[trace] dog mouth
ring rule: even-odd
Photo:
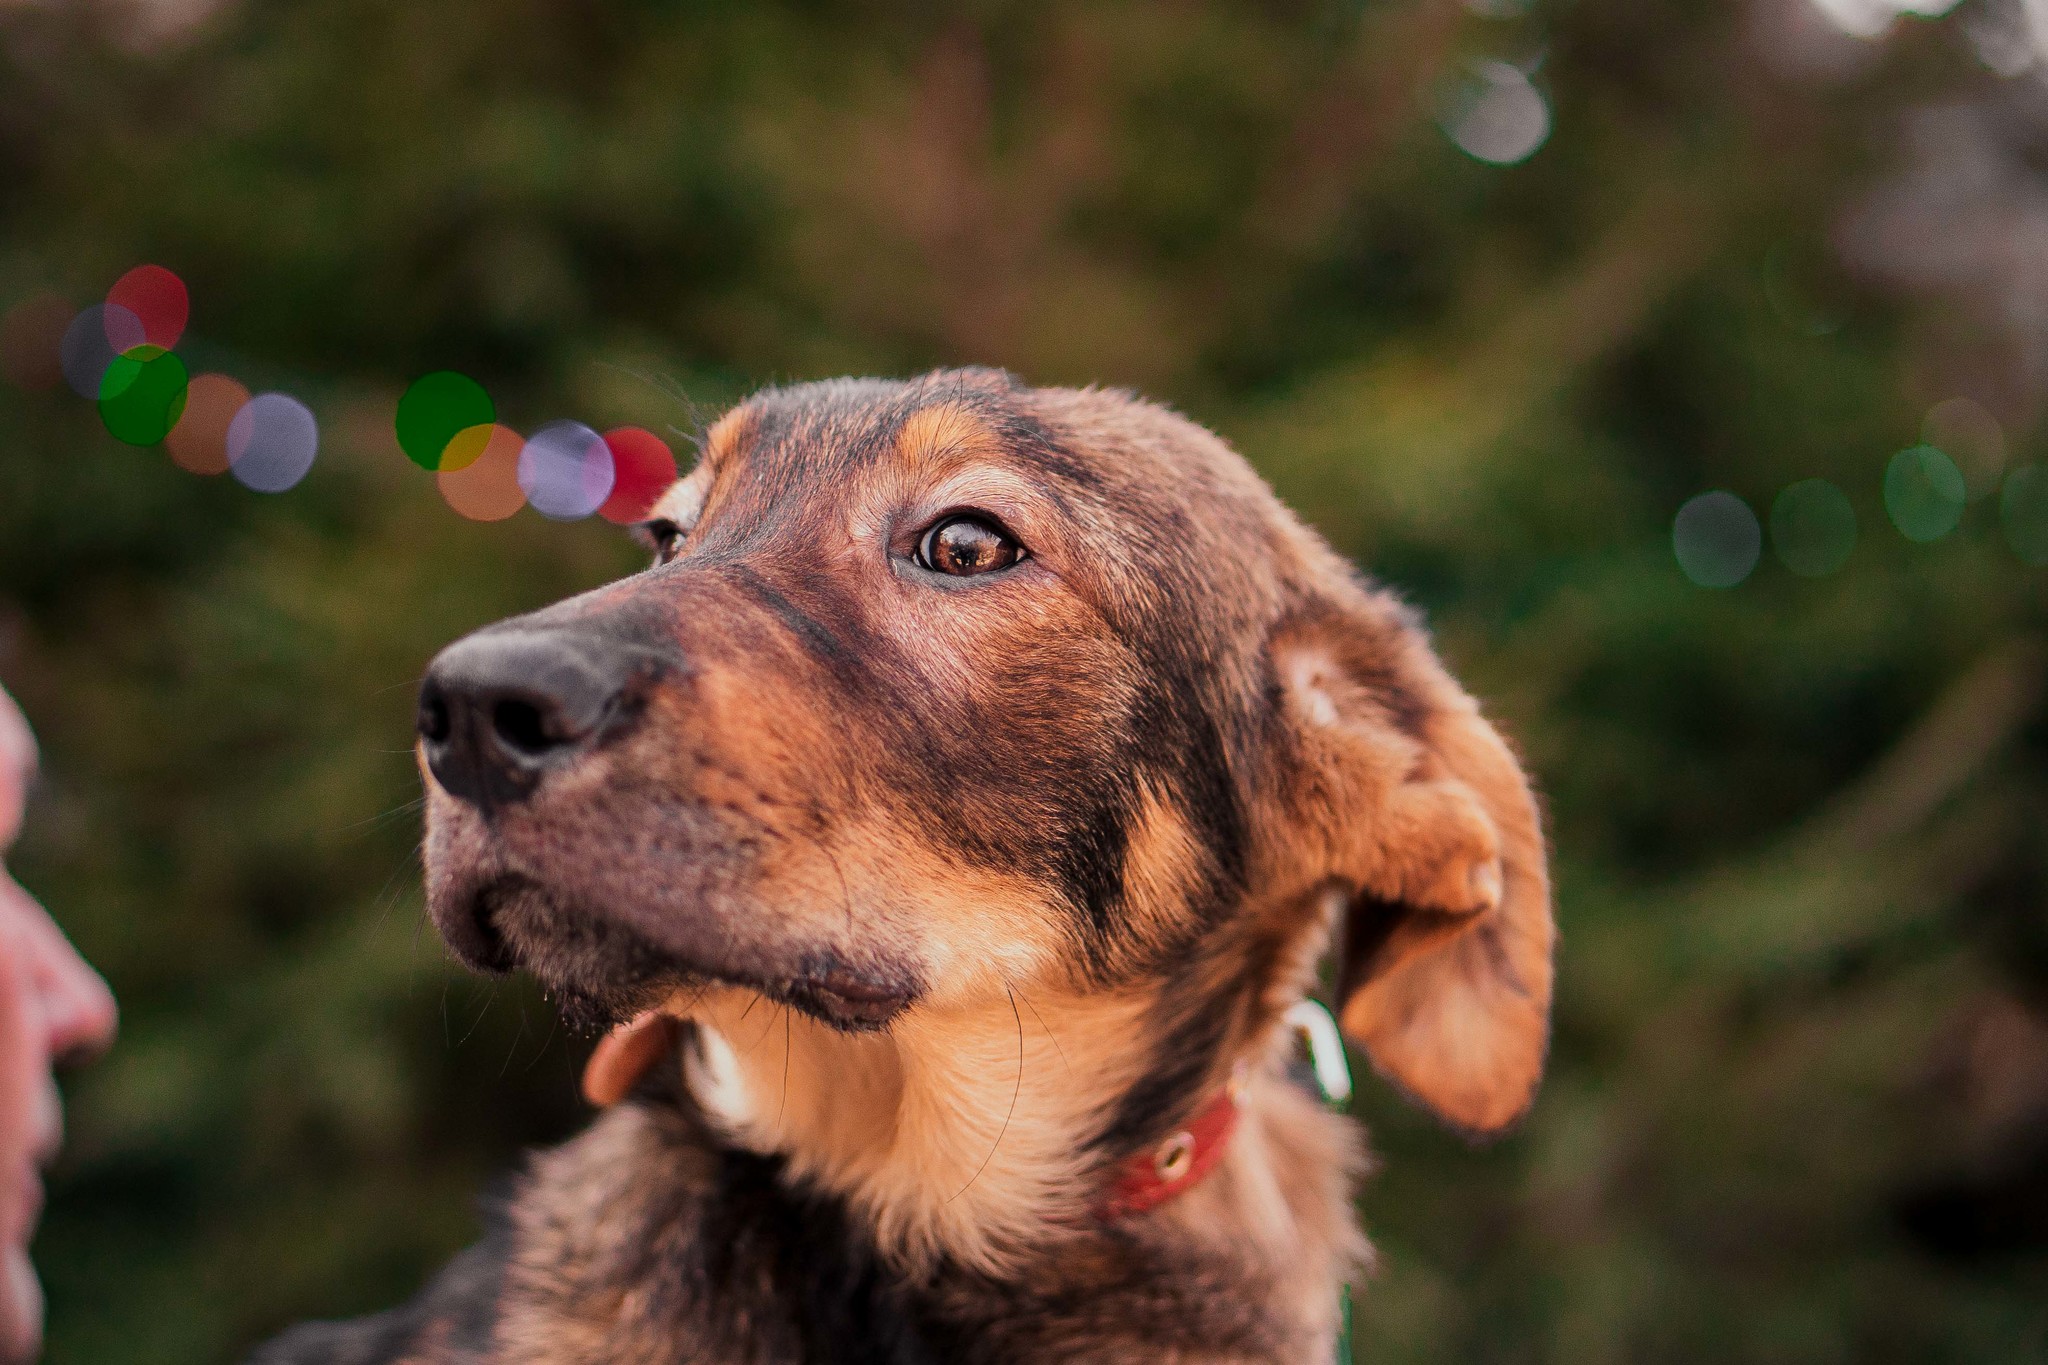
[[[527,970],[557,997],[566,1023],[582,1032],[602,1032],[692,993],[723,985],[748,989],[847,1033],[883,1030],[918,999],[922,990],[915,973],[883,960],[854,961],[834,948],[794,945],[773,948],[741,943],[735,936],[700,933],[681,935],[690,942],[669,944],[618,918],[565,903],[558,891],[526,877],[507,873],[477,888],[467,913],[442,918],[443,935],[468,966],[490,973]]]

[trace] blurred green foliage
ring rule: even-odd
[[[80,399],[0,388],[0,674],[42,730],[49,769],[18,869],[114,982],[126,1013],[116,1052],[69,1084],[72,1136],[42,1238],[54,1365],[224,1361],[285,1322],[388,1305],[474,1231],[474,1201],[526,1146],[573,1130],[579,1049],[527,986],[473,982],[448,966],[418,907],[411,689],[426,658],[455,634],[630,569],[638,555],[604,526],[460,522],[391,438],[397,392],[429,368],[475,373],[522,430],[559,415],[685,431],[757,382],[967,362],[1006,364],[1035,381],[1128,384],[1179,405],[1232,438],[1336,543],[1426,607],[1449,659],[1521,742],[1549,797],[1564,941],[1551,1081],[1521,1133],[1475,1154],[1376,1090],[1363,1103],[1386,1167],[1361,1196],[1381,1268],[1360,1299],[1360,1360],[2027,1361],[2048,1357],[2048,746],[2042,714],[2048,571],[2022,566],[1982,500],[1943,541],[1913,546],[1885,522],[1879,481],[1942,389],[1926,352],[1993,353],[1998,337],[1951,300],[1888,293],[1838,268],[1837,225],[1895,161],[1908,109],[1991,96],[1953,24],[1916,24],[1822,83],[1773,63],[1753,5],[1612,0],[1464,7],[1449,0],[1294,0],[1290,3],[488,3],[304,0],[198,12],[174,3],[0,7],[0,306],[52,286],[84,304],[138,260],[177,269],[196,301],[187,359],[305,397],[323,418],[322,461],[300,489],[269,499],[112,442]],[[1764,513],[1778,488],[1817,476],[1848,491],[1862,535],[1840,573],[1808,581],[1770,559],[1732,591],[1694,588],[1672,559],[1671,516],[1692,493],[1725,486]],[[1447,88],[1480,56],[1533,69],[1556,132],[1524,166],[1481,165],[1436,125]],[[2030,403],[1991,383],[2016,461],[2041,458]]]

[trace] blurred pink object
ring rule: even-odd
[[[61,1107],[52,1072],[58,1060],[100,1050],[112,1039],[116,1017],[115,1003],[104,981],[77,953],[38,903],[0,866],[0,1362],[33,1358],[41,1341],[42,1297],[26,1250],[42,1204],[39,1168],[56,1153],[62,1133]],[[6,692],[0,689],[0,854],[10,847],[19,829],[37,751],[28,727]]]

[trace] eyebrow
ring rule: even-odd
[[[663,493],[650,510],[651,517],[673,521],[679,524],[700,519],[709,501],[709,485],[716,476],[716,470],[705,469],[700,463]],[[678,500],[685,497],[683,490],[696,482],[683,505],[678,505]],[[704,471],[700,482],[699,469]]]

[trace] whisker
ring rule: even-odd
[[[1072,1076],[1072,1069],[1065,1056],[1063,1047],[1058,1039],[1028,996],[1024,996],[1024,1004],[1031,1009],[1040,1025],[1054,1045],[1068,1074]],[[1006,981],[1006,990],[1012,989]],[[1016,995],[1013,990],[1013,1002]]]
[[[519,1044],[524,1039],[527,1023],[527,1014],[522,1003],[519,1009],[519,1028],[508,1049],[508,1053],[500,1072],[500,1080],[508,1074]]]
[[[760,1035],[756,1039],[747,1049],[750,1056],[758,1049],[772,1030],[775,1019],[772,1015]],[[787,1008],[778,1005],[777,1008]]]
[[[494,982],[489,985],[485,999],[476,1017],[456,1047],[464,1046],[474,1034],[495,1000],[498,985]]]
[[[783,1009],[783,1016],[785,1027],[785,1049],[783,1063],[781,1098],[778,1110],[777,1125],[779,1129],[786,1111],[791,1057],[791,1033],[790,1010],[786,1005]]]
[[[691,1014],[700,1005],[711,988],[712,982],[707,981],[697,987],[689,999],[682,1007],[679,1013],[684,1014]]]
[[[427,798],[422,796],[415,799],[351,824],[340,827],[337,833],[348,833],[369,826],[378,826],[406,814],[419,810],[426,805]]]
[[[641,382],[680,406],[693,426],[694,430],[686,430],[671,423],[666,425],[671,434],[701,452],[704,442],[703,433],[709,425],[705,419],[709,406],[691,397],[681,384],[671,376],[657,375],[612,361],[599,361],[597,365]]]
[[[372,900],[379,923],[395,909],[406,893],[406,888],[395,888],[398,878],[409,869],[411,863],[410,859],[400,863],[387,877]],[[416,923],[416,936],[419,927]],[[415,856],[419,853],[416,847]]]
[[[1021,1083],[1024,1064],[1024,1044],[1021,1016],[1017,1010],[1014,993],[1006,983],[1006,992],[1009,996],[1017,1029],[1018,1055],[1016,1082],[1011,1103],[1002,1126],[989,1152],[974,1175],[959,1191],[945,1202],[949,1204],[967,1192],[987,1168],[1006,1134],[1021,1095]]]
[[[852,935],[854,928],[854,916],[849,887],[836,854],[828,844],[821,844],[840,884],[843,909],[848,933]]]
[[[549,1013],[551,1021],[548,1034],[539,1048],[523,1070],[522,1074],[530,1073],[532,1069],[546,1053],[558,1031],[561,1023],[561,1017],[559,1011],[550,1008]]]

